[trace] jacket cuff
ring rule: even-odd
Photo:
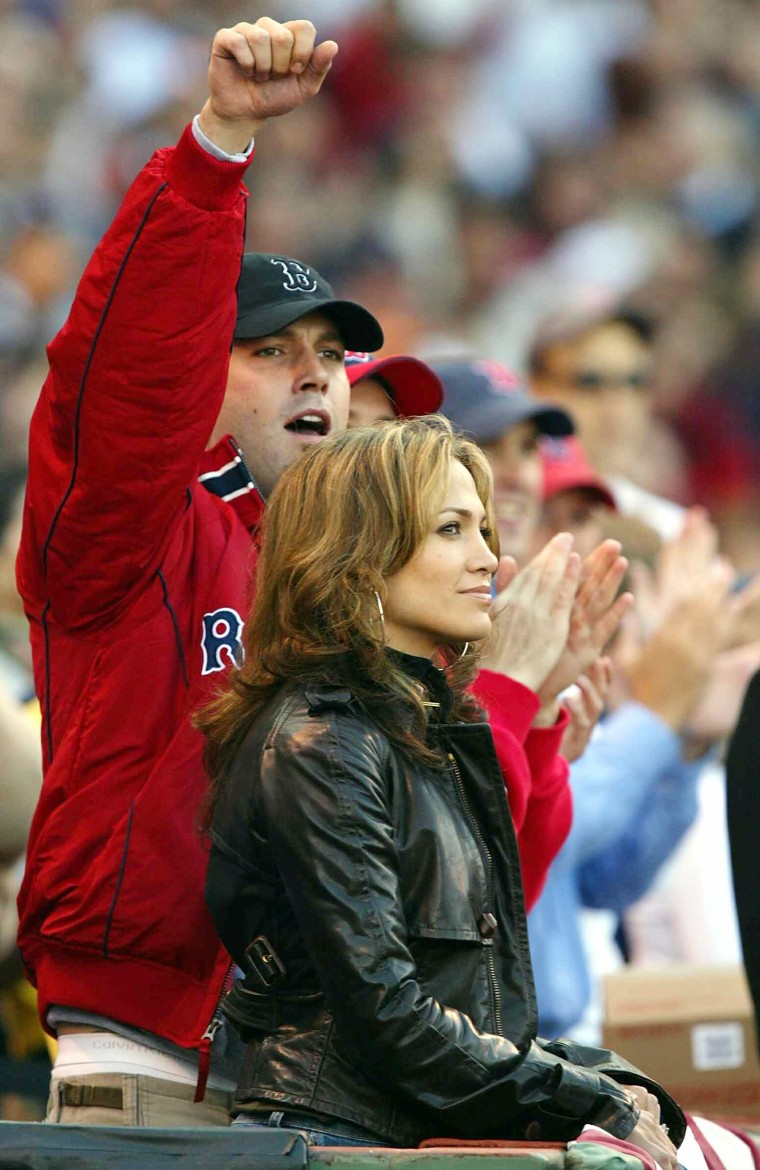
[[[561,1070],[560,1082],[551,1102],[552,1111],[577,1117],[585,1124],[594,1124],[620,1138],[626,1138],[635,1127],[639,1119],[640,1111],[628,1094],[609,1078],[586,1068],[576,1073],[574,1069],[565,1065]]]
[[[490,715],[497,717],[500,711],[505,712],[504,721],[508,722],[510,731],[523,744],[530,730],[532,722],[540,707],[540,700],[534,691],[506,675],[486,669],[481,669],[472,683],[471,690],[473,694]]]
[[[560,751],[562,739],[569,722],[569,715],[566,708],[561,707],[557,720],[551,727],[531,727],[525,743],[526,753],[531,764],[531,769],[538,768],[543,770],[547,768]]]
[[[169,153],[165,166],[165,177],[170,186],[190,203],[204,210],[215,211],[232,210],[245,191],[241,181],[250,160],[235,162],[216,159],[197,142],[192,131],[192,125],[187,126],[174,150]]]
[[[626,1139],[637,1125],[640,1115],[640,1109],[628,1100],[621,1100],[616,1097],[605,1099],[600,1107],[587,1118],[587,1123],[600,1127],[617,1138]]]

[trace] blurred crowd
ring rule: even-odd
[[[484,357],[532,380],[535,393],[562,401],[575,419],[596,472],[682,506],[703,505],[718,533],[704,538],[699,570],[707,574],[718,544],[742,580],[760,571],[760,398],[755,393],[755,357],[760,355],[760,6],[748,0],[311,0],[302,14],[341,47],[322,99],[266,128],[267,145],[254,167],[246,247],[291,255],[314,264],[340,292],[368,306],[384,324],[387,353]],[[24,703],[32,691],[24,618],[11,583],[30,415],[46,370],[44,346],[64,321],[78,276],[138,169],[155,148],[173,142],[204,99],[208,45],[217,27],[260,15],[228,0],[0,0],[0,82],[6,105],[0,132],[0,661],[5,690]],[[571,381],[568,352],[593,375],[599,352],[582,350],[589,320],[623,320],[623,366],[641,371],[640,381],[616,387],[638,405],[617,413],[597,410],[603,386]],[[666,542],[679,535],[684,513],[668,528],[647,506],[644,517]],[[642,912],[629,918],[629,947],[646,951]],[[727,716],[704,742],[721,784],[716,743],[726,731]],[[597,534],[618,536],[641,547],[644,532],[612,527]],[[690,512],[691,545],[708,531],[703,513]],[[745,638],[715,645],[713,653],[756,642],[754,625]],[[292,18],[292,3],[265,6],[274,19]],[[738,959],[738,942],[721,937],[722,957]],[[685,945],[671,957],[711,961]],[[572,525],[565,515],[545,520],[550,532]],[[739,665],[748,677],[758,655]],[[655,700],[633,696],[656,712]],[[598,424],[584,417],[584,399]]]
[[[706,504],[720,528],[724,546],[740,568],[755,569],[760,559],[757,510],[760,413],[753,390],[754,356],[760,346],[760,249],[756,139],[760,114],[760,10],[747,0],[310,0],[308,17],[341,45],[325,99],[268,129],[252,192],[247,245],[299,256],[317,265],[340,290],[369,304],[385,324],[388,352],[451,353],[464,348],[524,370],[536,328],[552,314],[623,301],[654,316],[659,324],[653,392],[656,414],[632,469],[641,484],[678,500]],[[0,72],[6,112],[0,137],[0,348],[2,388],[0,455],[4,463],[22,458],[28,416],[41,379],[44,345],[64,317],[77,276],[139,166],[155,147],[174,141],[204,94],[207,47],[215,28],[241,18],[239,3],[156,0],[117,4],[100,0],[5,0],[0,18]],[[275,19],[291,15],[285,4],[272,4]]]

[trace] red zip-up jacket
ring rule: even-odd
[[[198,1048],[214,1014],[230,962],[214,932],[202,895],[207,855],[197,824],[205,788],[201,740],[188,716],[211,697],[232,662],[247,610],[255,551],[251,536],[263,507],[232,439],[203,454],[224,395],[244,231],[243,165],[215,160],[198,145],[188,127],[176,148],[158,152],[139,175],[82,277],[69,319],[49,348],[50,372],[31,423],[29,483],[17,579],[30,622],[36,684],[42,705],[45,778],[30,837],[20,908],[19,943],[28,972],[37,987],[42,1023],[51,1004],[77,1008],[144,1029],[188,1048]],[[566,767],[557,754],[562,728],[528,732],[538,703],[530,690],[483,671],[482,682],[519,832],[551,809],[526,870],[538,885],[570,826],[570,801]]]

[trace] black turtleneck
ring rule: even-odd
[[[430,702],[436,703],[437,707],[431,708],[431,716],[434,722],[446,722],[453,705],[453,696],[443,669],[435,666],[429,658],[410,654],[389,647],[386,652],[404,672],[423,686],[429,697]]]

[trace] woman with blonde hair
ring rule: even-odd
[[[610,1052],[535,1039],[536,1014],[516,842],[490,730],[468,688],[491,625],[491,579],[498,564],[489,467],[479,450],[436,417],[343,432],[317,445],[283,475],[268,504],[256,585],[256,604],[244,635],[245,659],[224,692],[200,717],[213,784],[207,900],[220,936],[245,975],[226,1000],[225,1011],[249,1045],[235,1100],[239,1123],[305,1128],[319,1144],[414,1145],[434,1135],[570,1140],[589,1122],[652,1152],[664,1170],[676,1170],[675,1151],[660,1123],[660,1108],[674,1136],[683,1132],[682,1113],[662,1089]],[[529,583],[530,602],[515,633],[516,647],[530,639],[537,683],[552,669],[565,642],[580,567],[568,537],[560,536],[547,546]]]

